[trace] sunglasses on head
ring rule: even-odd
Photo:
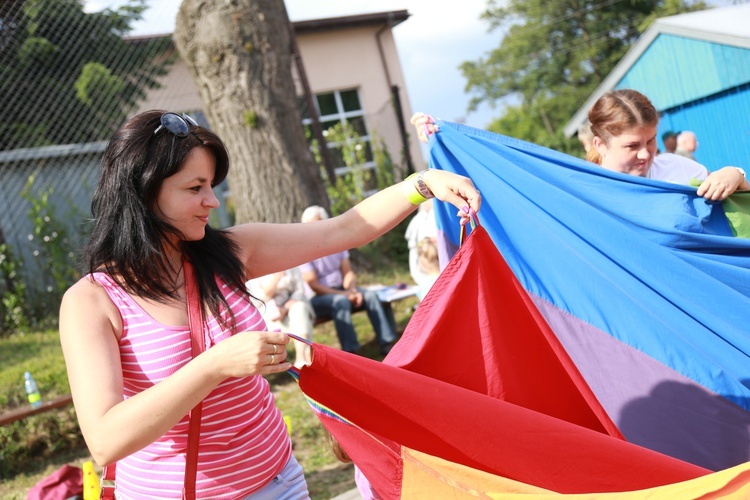
[[[178,137],[183,138],[189,135],[191,126],[198,126],[198,123],[193,119],[184,113],[180,114],[169,112],[163,114],[160,119],[161,124],[155,129],[154,134],[155,136],[160,130],[165,129]]]

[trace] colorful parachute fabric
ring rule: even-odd
[[[431,166],[468,175],[483,192],[482,226],[472,232],[415,313],[400,341],[381,364],[316,344],[313,364],[300,372],[300,386],[326,426],[384,498],[544,498],[562,495],[579,498],[750,498],[748,383],[750,376],[748,325],[750,306],[750,240],[735,237],[722,205],[711,205],[695,195],[695,189],[611,173],[590,164],[537,146],[450,123],[440,123],[441,129],[431,144]],[[454,208],[436,204],[439,223],[447,239],[458,245]]]
[[[750,240],[735,237],[722,204],[709,204],[692,188],[610,172],[585,161],[513,139],[443,121],[431,144],[431,166],[468,175],[484,194],[480,218],[522,287],[526,290],[615,424],[629,441],[716,471],[750,460]],[[453,211],[438,203],[439,224],[453,243],[458,241]],[[734,195],[733,214],[745,203],[750,194]]]
[[[544,321],[490,241],[482,228],[474,231],[416,311],[401,339],[382,364],[317,344],[314,348],[314,362],[299,373],[300,386],[327,427],[383,498],[545,498],[562,494],[575,498],[626,498],[662,498],[725,498],[734,491],[750,494],[745,478],[750,466],[711,475],[707,470],[623,441],[606,417]],[[492,306],[501,298],[507,309]]]

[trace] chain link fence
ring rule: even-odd
[[[190,113],[207,126],[192,82],[185,81],[186,72],[171,80],[184,81],[183,86],[164,86],[174,68],[184,72],[170,35],[130,37],[126,34],[146,9],[145,2],[135,1],[115,10],[84,12],[83,3],[76,0],[12,0],[0,3],[0,193],[0,241],[10,252],[0,252],[0,290],[5,295],[13,284],[7,264],[11,255],[21,263],[30,288],[43,292],[54,285],[39,247],[52,241],[45,232],[45,221],[29,217],[34,205],[43,198],[48,216],[61,221],[68,231],[68,240],[54,243],[70,247],[70,267],[76,266],[75,254],[85,237],[91,197],[98,178],[101,160],[108,138],[127,118],[143,110],[157,108]],[[377,139],[388,151],[398,171],[397,179],[410,167],[392,101],[383,103],[376,113],[364,116],[371,139]],[[226,226],[232,219],[222,212],[212,224]],[[159,11],[160,2],[152,2],[150,9]]]

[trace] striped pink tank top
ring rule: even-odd
[[[267,381],[261,376],[227,379],[215,388],[203,402],[196,488],[198,498],[225,499],[241,498],[262,487],[281,471],[291,456],[291,444],[281,413],[276,407]],[[166,378],[191,360],[191,344],[189,328],[169,326],[157,322],[106,274],[96,272],[93,277],[103,286],[121,314],[123,329],[119,345],[124,381],[124,397],[129,398]],[[180,498],[184,481],[185,454],[189,419],[187,415],[166,434],[145,448],[117,462],[116,473],[116,492],[118,499],[165,498]],[[244,296],[217,280],[235,317],[237,331],[263,331],[267,328],[257,309]],[[206,349],[230,336],[233,332],[223,329],[215,317],[210,317],[204,330]]]

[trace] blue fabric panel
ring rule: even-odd
[[[720,204],[709,204],[695,194],[695,189],[607,171],[593,164],[542,147],[457,124],[439,122],[441,131],[431,139],[430,166],[470,176],[482,193],[484,202],[479,218],[525,289],[586,323],[643,352],[709,390],[748,410],[750,405],[750,240],[733,237]],[[459,241],[454,208],[437,202],[436,209],[439,224],[454,244]]]

